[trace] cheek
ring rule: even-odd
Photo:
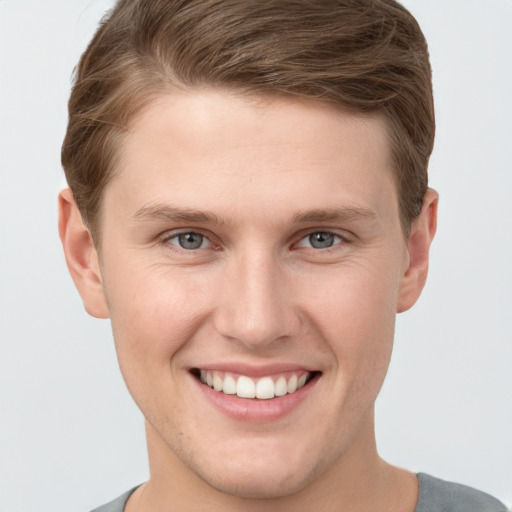
[[[374,264],[367,263],[347,266],[339,270],[332,271],[322,279],[314,277],[306,288],[312,289],[316,283],[316,292],[310,295],[309,306],[315,309],[316,316],[321,319],[320,323],[334,331],[343,332],[349,334],[348,338],[364,340],[366,332],[372,339],[371,334],[383,338],[393,330],[396,313],[396,306],[398,294],[398,272],[392,265]],[[324,283],[322,287],[317,287],[320,282]]]
[[[209,303],[206,293],[198,294],[198,285],[193,279],[164,269],[138,270],[133,267],[131,272],[111,274],[105,285],[117,354],[123,376],[132,394],[136,393],[135,387],[142,388],[173,384],[167,380],[173,378],[171,370],[174,365],[178,365],[180,351],[194,336],[208,314]]]
[[[371,384],[379,387],[385,375],[391,354],[394,334],[396,304],[398,289],[398,273],[391,265],[367,264],[348,267],[337,273],[332,271],[328,286],[324,286],[312,295],[309,305],[310,315],[332,352],[339,370],[338,375],[340,379],[351,380],[354,385],[356,380],[362,385]]]

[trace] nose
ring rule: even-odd
[[[281,342],[296,335],[300,327],[300,316],[293,300],[293,291],[289,285],[289,278],[272,254],[253,251],[248,251],[231,262],[224,274],[215,319],[217,331],[226,338],[237,341],[252,350],[270,350],[277,342]]]

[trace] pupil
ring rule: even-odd
[[[324,232],[317,232],[319,233],[314,233],[310,235],[309,239],[312,247],[317,248],[327,248],[332,246],[334,242],[334,236],[332,233]]]
[[[180,235],[179,236],[179,243],[182,248],[187,249],[191,249],[191,250],[200,248],[202,244],[203,240],[203,236],[199,234],[195,233],[185,233]]]

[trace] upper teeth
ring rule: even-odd
[[[200,381],[217,391],[238,396],[244,398],[273,399],[276,396],[282,396],[288,393],[293,393],[304,386],[310,374],[309,372],[294,373],[286,377],[282,375],[275,380],[269,376],[256,379],[242,375],[237,376],[214,371],[200,370]]]

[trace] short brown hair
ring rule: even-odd
[[[334,104],[348,110],[363,113],[379,113],[387,121],[399,195],[401,220],[405,233],[420,212],[427,185],[427,165],[433,146],[435,126],[430,65],[426,41],[417,22],[407,10],[394,0],[120,0],[103,20],[77,67],[69,105],[69,123],[62,150],[62,161],[68,182],[86,224],[94,235],[98,231],[102,192],[115,170],[117,150],[131,118],[154,98],[176,88],[220,87],[257,95],[275,94],[300,96]]]

